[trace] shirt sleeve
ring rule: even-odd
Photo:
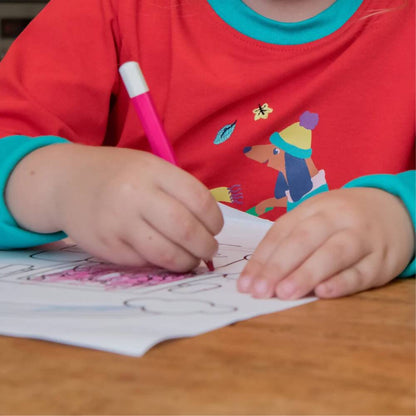
[[[4,198],[4,190],[11,172],[19,161],[32,151],[40,147],[65,141],[62,137],[74,142],[90,145],[102,145],[105,141],[111,105],[119,90],[118,57],[119,34],[115,0],[55,0],[50,2],[13,43],[6,55],[0,63],[0,149],[0,249],[17,249],[46,243],[66,237],[64,233],[38,234],[20,228],[7,208]]]
[[[47,136],[32,138],[25,136],[10,136],[0,140],[0,189],[1,193],[0,202],[0,250],[11,249],[25,248],[37,245],[45,244],[65,238],[66,236],[63,232],[44,234],[36,233],[23,229],[16,223],[7,206],[5,200],[5,188],[9,177],[15,166],[29,153],[39,148],[49,145],[59,143],[66,143],[68,140],[53,136]]]
[[[357,178],[351,181],[344,186],[345,188],[360,187],[370,187],[382,189],[400,198],[407,209],[411,218],[414,231],[416,227],[416,170],[410,170],[395,175],[391,174],[382,174],[370,175]],[[415,275],[416,271],[416,260],[414,255],[411,261],[399,277],[409,277]]]
[[[0,64],[0,137],[15,135],[23,135],[33,137],[48,135],[64,137],[70,141],[90,145],[101,145],[105,143],[110,112],[120,88],[118,69],[118,53],[119,37],[117,13],[113,8],[113,0],[55,0],[48,3],[45,7],[13,43]]]

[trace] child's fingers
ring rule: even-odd
[[[307,218],[300,223],[290,224],[291,230],[286,228],[282,235],[279,227],[277,227],[268,234],[253,254],[241,275],[238,284],[238,288],[243,292],[250,292],[257,297],[272,297],[275,293],[275,288],[276,284],[297,268],[335,232],[328,221],[321,215],[315,215]]]
[[[253,286],[254,282],[262,277],[262,271],[269,258],[275,253],[280,242],[286,238],[296,223],[289,214],[279,218],[273,225],[261,241],[252,255],[241,273],[237,282],[237,287],[240,292],[246,293],[250,292]],[[270,297],[273,295],[273,291],[268,287],[268,284],[258,283],[258,289],[261,289],[261,285],[265,286],[262,291],[264,293],[263,297]],[[273,279],[279,278],[279,272],[273,273]]]
[[[105,239],[98,237],[98,241],[94,239],[90,244],[83,244],[82,248],[96,257],[115,264],[120,264],[130,266],[142,267],[148,263],[141,254],[136,251],[130,244],[122,239],[116,238],[113,236]]]
[[[329,279],[319,284],[315,289],[315,295],[321,298],[335,298],[348,295],[368,289],[375,286],[373,277],[374,275],[374,270],[377,270],[377,267],[374,267],[374,260],[371,255],[366,257],[356,264],[348,268],[347,268],[336,274]],[[386,282],[380,282],[380,284],[384,284]]]
[[[195,258],[207,260],[212,258],[217,251],[218,247],[218,243],[210,232],[189,209],[176,199],[161,191],[156,191],[152,199],[148,200],[146,208],[142,210],[142,218],[152,227],[165,237],[188,252]]]
[[[176,272],[182,272],[190,270],[196,267],[200,262],[201,258],[194,256],[182,247],[171,240],[167,238],[151,225],[143,220],[140,225],[139,231],[130,228],[126,233],[125,240],[129,242],[130,246],[151,264]]]
[[[167,193],[187,207],[194,215],[206,228],[212,235],[218,234],[221,230],[223,226],[223,217],[217,203],[207,188],[193,177],[184,171],[177,169],[174,175],[166,175],[160,183],[160,187]]]
[[[127,243],[120,240],[109,246],[104,247],[100,252],[100,257],[103,257],[105,260],[115,264],[121,264],[119,265],[129,266],[142,267],[150,263],[128,243]]]
[[[370,253],[370,248],[361,240],[355,238],[354,233],[347,230],[333,235],[308,258],[294,271],[276,286],[275,291],[276,295],[282,299],[298,299],[308,294],[318,285],[325,280],[357,264]]]
[[[301,217],[294,211],[292,211],[277,219],[273,225],[264,237],[257,247],[250,260],[254,259],[257,263],[263,264],[273,255],[279,243],[289,235],[299,222]]]
[[[318,229],[323,228],[328,231],[328,221],[325,215],[311,204],[313,198],[309,199],[295,209],[280,217],[273,225],[258,246],[252,257],[261,263],[266,263],[268,259],[275,255],[276,247],[278,247],[282,241],[286,239],[296,231],[295,240],[297,237],[302,245],[306,237],[308,241],[313,240]],[[294,254],[290,252],[290,257]]]

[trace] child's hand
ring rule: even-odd
[[[313,197],[277,220],[249,260],[238,281],[238,289],[242,292],[247,292],[258,298],[267,298],[275,295],[282,299],[296,299],[314,292],[317,297],[330,298],[346,295],[385,284],[401,273],[411,259],[414,245],[411,219],[401,201],[393,195],[378,189],[370,188],[353,188],[327,192]]]
[[[198,265],[201,260],[210,260],[217,250],[217,242],[214,237],[222,229],[223,219],[218,206],[207,188],[191,175],[171,164],[149,153],[128,149],[82,146],[70,144],[63,144],[37,150],[27,157],[27,167],[16,167],[16,185],[10,184],[16,190],[20,187],[20,195],[10,199],[12,206],[16,206],[15,212],[23,224],[28,224],[27,228],[40,232],[63,230],[82,248],[95,256],[114,263],[141,266],[149,263],[177,272],[189,270]],[[34,203],[15,202],[20,198],[22,202],[26,196],[21,195],[30,192],[32,178],[43,177],[34,186],[41,188],[45,181],[53,191],[39,191],[49,201],[36,215],[33,211]],[[33,210],[27,210],[19,216],[25,205],[31,206]],[[41,221],[40,216],[47,217],[49,222]],[[36,175],[24,174],[32,170]],[[56,167],[48,167],[48,162]],[[48,174],[43,172],[49,169]]]
[[[87,162],[80,174],[75,174],[69,188],[60,207],[63,230],[87,251],[112,262],[128,265],[141,265],[149,263],[179,272],[189,270],[198,265],[201,259],[210,260],[217,250],[217,243],[214,237],[222,228],[223,222],[219,208],[207,189],[190,174],[151,154],[134,150],[101,148],[92,150],[91,158],[97,158],[98,163]]]

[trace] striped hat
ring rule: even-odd
[[[306,111],[300,116],[299,121],[289,126],[280,132],[274,132],[270,137],[270,142],[279,148],[295,157],[304,159],[310,157],[312,153],[311,144],[312,135],[311,131],[315,128],[319,120],[319,115],[308,111]]]

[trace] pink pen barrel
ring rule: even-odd
[[[143,93],[131,99],[134,107],[141,122],[142,127],[149,141],[152,153],[176,165],[176,161],[171,144],[168,140],[162,124],[158,116],[151,97],[149,93]]]
[[[165,132],[162,124],[157,114],[156,109],[152,100],[147,83],[138,63],[134,61],[128,61],[121,65],[119,69],[120,74],[137,115],[141,122],[142,127],[150,145],[152,153],[175,165],[177,165],[173,150]],[[204,261],[211,272],[215,270],[212,260]]]
[[[120,74],[138,117],[140,120],[144,131],[153,153],[158,156],[168,161],[173,164],[177,165],[174,155],[172,147],[168,139],[158,115],[150,94],[148,86],[140,67],[138,63],[134,61],[129,61],[120,66],[119,70]]]
[[[157,113],[150,94],[148,92],[132,98],[131,100],[142,124],[143,129],[148,139],[152,153],[176,165],[176,161],[173,152],[172,146],[168,140],[165,131]]]

